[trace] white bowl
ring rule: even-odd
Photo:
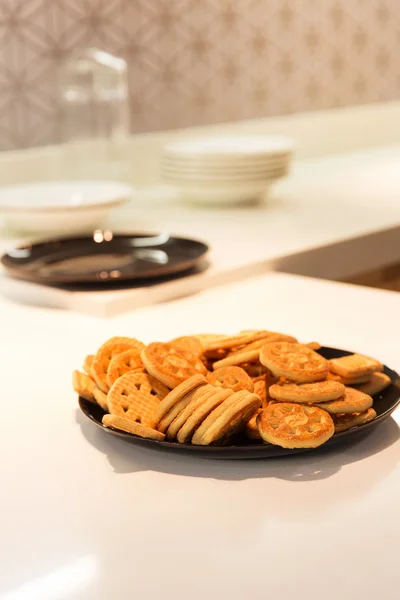
[[[168,144],[164,147],[164,156],[172,157],[179,158],[177,157],[203,160],[207,159],[222,160],[255,160],[262,158],[276,156],[285,155],[292,152],[294,148],[294,143],[292,139],[280,136],[225,136],[223,137],[211,137],[179,140]]]
[[[253,203],[266,197],[270,182],[265,181],[257,183],[251,183],[217,186],[219,185],[200,185],[192,183],[175,183],[174,186],[178,191],[181,199],[185,201],[201,204],[211,204],[222,205],[248,203]]]
[[[10,228],[29,233],[35,232],[46,233],[66,233],[71,234],[89,232],[97,228],[112,209],[131,198],[133,191],[130,186],[118,182],[97,180],[91,181],[69,181],[45,182],[0,188],[0,215]]]
[[[162,165],[184,168],[197,168],[214,170],[228,170],[232,169],[255,170],[271,165],[286,163],[290,162],[293,154],[285,154],[285,155],[270,157],[265,157],[255,160],[256,159],[249,160],[241,157],[230,160],[221,159],[217,160],[212,158],[205,158],[188,159],[181,157],[172,157],[163,155],[162,160]]]
[[[163,168],[162,173],[163,179],[169,181],[185,181],[190,180],[200,182],[222,182],[226,183],[233,182],[253,182],[274,179],[288,175],[289,169],[289,165],[281,165],[283,166],[266,169],[256,173],[249,173],[234,171],[229,173],[225,172],[206,172],[198,170],[175,170],[168,168]]]

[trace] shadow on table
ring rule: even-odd
[[[116,474],[132,473],[144,471],[156,471],[180,476],[212,478],[222,480],[239,481],[249,479],[273,478],[296,482],[315,481],[328,478],[338,472],[342,467],[373,456],[388,448],[400,438],[400,429],[396,422],[391,418],[353,439],[343,440],[342,444],[330,447],[316,449],[309,452],[280,458],[264,459],[228,460],[201,458],[194,455],[177,454],[166,450],[141,447],[104,433],[88,421],[86,417],[77,408],[77,421],[86,440],[105,455]],[[381,468],[386,472],[391,471],[400,459],[398,451],[385,455],[385,465]]]

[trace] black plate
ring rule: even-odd
[[[313,449],[295,449],[291,450],[269,444],[261,444],[257,442],[250,443],[248,439],[244,438],[238,440],[237,445],[219,447],[215,446],[200,446],[170,442],[145,439],[135,435],[105,427],[102,423],[104,412],[100,407],[79,397],[79,405],[85,415],[95,424],[107,433],[120,437],[132,443],[150,447],[186,453],[196,454],[205,458],[236,459],[265,458],[272,458],[280,456],[288,456],[301,452],[309,451]],[[367,431],[390,416],[400,402],[400,378],[397,373],[385,366],[383,371],[391,378],[392,384],[382,392],[374,396],[374,408],[377,414],[374,420],[364,424],[336,434],[328,440],[324,447],[332,446],[339,444],[350,436],[356,436]],[[351,352],[327,347],[322,347],[319,353],[329,359],[351,354]]]
[[[208,250],[207,245],[199,241],[161,234],[114,235],[108,231],[96,231],[93,236],[81,237],[61,238],[18,247],[10,250],[1,258],[1,262],[11,276],[43,283],[113,283],[125,280],[136,280],[176,274],[191,269],[204,258]]]

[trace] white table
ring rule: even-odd
[[[207,242],[211,246],[210,268],[200,274],[145,288],[92,292],[73,292],[10,279],[0,279],[0,288],[3,293],[20,301],[67,308],[100,316],[108,316],[231,281],[257,275],[276,268],[308,275],[336,278],[345,278],[369,269],[374,269],[400,260],[400,146],[387,146],[296,162],[291,178],[275,185],[271,197],[265,205],[252,207],[210,208],[187,206],[173,201],[165,189],[152,186],[142,192],[136,203],[129,204],[116,211],[109,223],[111,229],[125,231],[166,231],[179,235],[197,237]],[[0,250],[12,241],[0,232]],[[325,253],[320,252],[321,246],[326,249]]]
[[[271,275],[201,293],[195,296],[108,319],[91,318],[69,312],[19,306],[0,298],[2,417],[0,422],[1,480],[0,592],[2,600],[131,600],[228,598],[232,600],[273,598],[311,600],[364,599],[396,600],[399,596],[400,580],[398,561],[400,554],[400,471],[399,412],[355,444],[283,459],[252,461],[218,461],[172,455],[136,447],[102,433],[79,412],[69,373],[102,341],[112,335],[132,335],[145,340],[168,339],[174,335],[204,331],[234,331],[244,328],[263,327],[290,332],[304,340],[318,340],[326,344],[360,351],[376,356],[400,372],[399,341],[400,337],[399,296],[393,293],[280,274]]]

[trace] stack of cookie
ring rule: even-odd
[[[369,421],[375,418],[376,414],[372,406],[373,402],[372,395],[381,391],[390,384],[390,378],[382,373],[383,365],[375,360],[361,355],[355,354],[328,361],[305,345],[284,342],[264,345],[260,352],[260,360],[279,380],[269,388],[270,401],[266,409],[259,414],[256,421],[259,434],[265,441],[289,448],[306,447],[315,447],[324,443],[335,433]],[[362,390],[344,385],[362,380],[370,386]]]
[[[289,448],[320,446],[336,432],[369,421],[376,416],[372,406],[372,395],[390,384],[390,380],[382,371],[382,365],[377,361],[357,354],[328,361],[314,350],[320,347],[317,343],[301,344],[293,337],[278,332],[258,331],[243,331],[236,336],[206,334],[176,338],[167,343],[154,342],[146,346],[135,338],[115,337],[105,342],[94,355],[89,355],[84,362],[85,373],[75,371],[73,375],[74,390],[82,397],[101,406],[104,411],[103,425],[152,439],[204,445],[230,443],[243,431],[249,439],[267,442]]]

